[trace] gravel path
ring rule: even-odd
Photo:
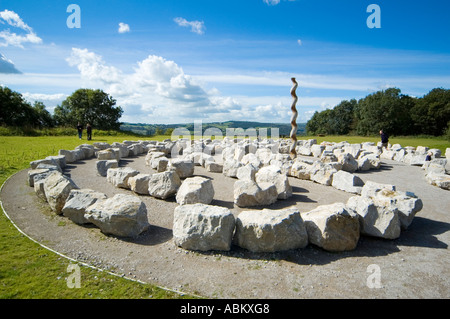
[[[132,278],[172,289],[214,298],[450,298],[450,277],[448,245],[450,241],[450,192],[427,184],[423,169],[384,159],[381,170],[356,174],[365,181],[369,180],[396,185],[398,190],[414,192],[424,203],[424,209],[417,214],[411,226],[396,240],[388,240],[366,237],[361,237],[356,250],[349,252],[331,253],[310,245],[303,249],[268,254],[256,254],[234,246],[230,252],[199,252],[187,251],[175,246],[172,239],[173,210],[177,205],[174,199],[165,201],[146,196],[140,196],[147,206],[150,229],[135,239],[121,239],[104,235],[96,227],[78,226],[66,218],[52,214],[47,204],[39,200],[32,189],[26,185],[27,170],[17,173],[6,182],[0,195],[5,212],[23,232],[46,246],[74,259]],[[347,201],[352,195],[329,187],[306,181],[289,178],[295,194],[287,200],[279,200],[269,208],[278,209],[296,205],[302,213],[321,205]],[[65,171],[80,188],[91,188],[111,196],[119,192],[130,194],[128,190],[118,189],[96,174],[95,159],[69,165]],[[210,173],[198,166],[194,174],[212,177],[216,195],[212,204],[228,207],[236,215],[243,210],[233,205],[233,188],[234,180],[217,173]],[[153,172],[145,163],[145,155],[120,161],[122,166],[129,166],[143,173]],[[381,288],[369,288],[367,283],[372,274],[369,266],[376,264],[381,273]]]

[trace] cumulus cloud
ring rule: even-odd
[[[90,80],[98,80],[105,83],[114,83],[119,81],[121,71],[114,67],[106,65],[102,58],[94,53],[89,51],[86,49],[73,48],[72,52],[70,57],[66,59],[70,66],[76,66],[80,72],[83,78]]]
[[[120,21],[119,26],[118,32],[121,33],[126,33],[130,32],[130,28],[129,25],[121,22]]]
[[[235,120],[270,122],[289,122],[290,112],[291,97],[287,94],[283,97],[268,97],[224,96],[215,88],[206,90],[202,85],[205,81],[199,82],[199,78],[186,74],[178,64],[160,56],[150,55],[141,61],[137,62],[133,72],[125,74],[120,70],[107,64],[100,55],[85,49],[73,48],[71,56],[67,60],[71,66],[77,67],[80,72],[81,80],[88,86],[102,89],[116,99],[118,104],[124,109],[124,114],[121,120],[125,122],[158,123],[180,123],[201,120],[208,122]],[[298,102],[299,107],[306,104],[318,105],[322,100],[307,101],[303,98]],[[290,81],[285,83],[289,91]]]
[[[21,35],[11,31],[9,28],[4,30],[0,31],[0,39],[3,39],[3,42],[0,42],[0,46],[5,47],[10,46],[15,46],[23,48],[23,44],[28,43],[37,44],[42,43],[42,39],[38,37],[31,27],[28,26],[20,17],[16,12],[5,10],[0,13],[0,24],[9,26],[21,30]]]
[[[276,5],[280,3],[280,0],[263,0],[263,2],[269,5]]]
[[[183,18],[179,17],[178,17],[173,20],[180,26],[185,27],[189,27],[191,28],[191,32],[196,33],[200,35],[204,34],[204,32],[206,28],[203,21],[189,21]]]

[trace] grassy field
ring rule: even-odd
[[[64,298],[76,299],[99,298],[104,299],[127,298],[193,298],[187,295],[182,296],[154,286],[135,282],[86,267],[81,266],[81,288],[69,289],[65,280],[69,275],[67,268],[72,262],[60,256],[43,248],[20,233],[1,211],[0,216],[0,299],[12,298],[21,299],[39,298],[44,299]],[[57,155],[59,149],[66,149],[70,150],[83,143],[104,142],[111,143],[126,140],[138,140],[136,136],[119,135],[115,136],[104,136],[94,137],[93,141],[80,140],[74,136],[52,136],[30,137],[0,136],[0,186],[11,175],[23,169],[28,168],[31,161],[44,158],[50,155]],[[426,146],[432,148],[439,148],[443,152],[450,146],[450,142],[437,138],[419,138],[400,137],[390,139],[392,144],[398,143],[403,146]],[[335,142],[346,141],[350,143],[373,142],[378,142],[379,138],[339,136],[315,137],[302,137],[297,139],[305,139],[316,138],[320,144],[322,141]],[[164,140],[169,136],[160,136],[150,138],[156,140]]]
[[[193,298],[188,295],[181,295],[151,285],[135,282],[87,267],[81,266],[81,288],[68,288],[66,279],[72,274],[67,269],[72,262],[38,245],[20,233],[1,211],[0,218],[0,299],[57,299],[150,299]],[[0,139],[0,184],[2,185],[9,176],[21,170],[29,167],[30,161],[43,158],[50,155],[57,155],[59,149],[73,149],[87,140],[80,141],[77,137],[1,137]],[[97,137],[88,143],[99,142],[113,143],[117,141],[130,140],[137,140],[132,136]]]

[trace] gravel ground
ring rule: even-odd
[[[175,246],[172,239],[173,210],[177,205],[174,199],[160,200],[147,196],[140,196],[147,206],[149,220],[151,227],[136,239],[126,239],[103,235],[96,227],[76,225],[66,218],[52,214],[47,204],[38,199],[32,188],[26,185],[27,169],[17,173],[5,183],[0,196],[5,212],[24,233],[46,246],[76,260],[131,278],[176,290],[212,298],[268,298],[272,299],[317,298],[450,298],[450,278],[448,245],[450,241],[450,192],[427,184],[423,169],[384,159],[381,170],[355,174],[365,181],[369,180],[396,185],[398,190],[414,192],[424,202],[424,208],[416,216],[410,227],[397,240],[386,240],[362,236],[356,249],[350,252],[330,253],[311,245],[303,249],[274,253],[259,254],[250,252],[235,246],[228,252],[201,252],[187,251]],[[278,209],[295,205],[303,213],[320,205],[347,201],[351,194],[311,182],[290,178],[294,194],[290,199],[278,201],[269,208]],[[95,158],[69,165],[65,171],[80,188],[91,188],[111,196],[118,193],[131,194],[128,190],[118,189],[96,174]],[[236,215],[243,210],[233,205],[233,188],[234,180],[217,173],[210,173],[200,167],[196,167],[195,175],[212,177],[215,190],[213,205],[227,206]],[[145,155],[120,161],[120,165],[131,167],[143,173],[151,173],[152,169],[145,165]],[[373,288],[368,285],[375,274],[371,265],[377,265],[381,286]]]

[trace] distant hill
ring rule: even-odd
[[[264,128],[268,128],[267,133],[269,136],[271,132],[270,128],[278,128],[280,137],[286,137],[290,135],[291,127],[290,123],[266,123],[242,121],[228,121],[224,122],[202,123],[203,132],[209,128],[216,128],[220,130],[225,137],[227,128],[235,128],[233,129],[241,128],[244,130],[251,128],[257,129]],[[124,131],[130,131],[145,136],[160,135],[164,134],[171,135],[171,131],[176,128],[187,128],[193,135],[194,131],[194,123],[182,124],[154,124],[132,123],[123,123],[120,128]],[[305,131],[306,123],[298,123],[297,135],[304,135]]]

